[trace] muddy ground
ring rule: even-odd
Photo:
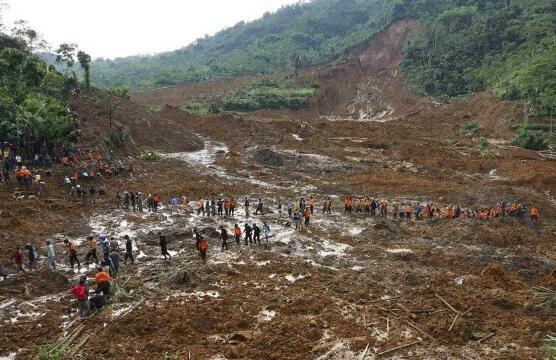
[[[159,91],[147,100],[165,108],[155,117],[188,134],[184,145],[177,136],[160,144],[165,156],[157,161],[142,161],[135,152],[120,158],[134,167],[134,174],[104,179],[109,195],[92,206],[66,202],[58,167],[47,185],[48,195],[37,199],[14,197],[16,186],[1,187],[0,196],[5,206],[0,218],[2,260],[5,265],[14,244],[35,243],[44,255],[44,240],[55,240],[61,265],[56,273],[46,270],[44,256],[39,261],[40,270],[18,274],[6,265],[12,276],[0,283],[0,357],[34,359],[40,346],[52,347],[64,338],[67,358],[79,359],[542,359],[543,336],[556,329],[556,304],[537,306],[543,302],[532,290],[537,287],[556,288],[555,163],[531,151],[510,147],[512,121],[519,120],[519,108],[484,94],[442,105],[410,93],[396,69],[396,55],[370,52],[358,52],[360,61],[337,72],[355,81],[355,94],[362,93],[361,86],[379,89],[384,96],[369,97],[383,104],[378,107],[356,96],[352,104],[344,99],[333,106],[304,112],[259,111],[254,113],[193,117],[174,107],[164,107],[164,93]],[[85,236],[101,232],[117,237],[123,247],[123,234],[131,235],[138,264],[123,266],[115,285],[116,294],[110,306],[85,320],[78,319],[74,300],[66,293],[82,272],[94,276],[94,267],[71,271],[63,254],[62,239],[67,238],[77,243],[81,259],[86,254]],[[525,219],[501,218],[488,221],[435,219],[416,221],[343,214],[342,196],[349,194],[385,198],[392,202],[416,201],[475,208],[494,205],[503,200],[539,206],[541,218],[537,225]],[[190,206],[164,206],[157,214],[122,210],[114,204],[115,191],[159,192],[165,200],[174,195],[186,195],[195,202],[199,197],[263,198],[265,214],[246,217],[242,205],[234,218],[198,216]],[[230,240],[229,251],[221,251],[217,228],[252,222],[260,223],[267,220],[273,232],[268,245],[238,246]],[[287,218],[278,214],[276,202],[314,196],[319,204],[309,227],[295,230]],[[479,134],[491,140],[492,152],[481,156],[473,138],[460,132],[461,126],[475,118],[480,124]],[[202,230],[210,244],[208,264],[203,265],[194,249],[193,227]],[[395,27],[379,41],[399,43],[397,36],[407,38],[415,23],[407,22]],[[166,233],[173,259],[165,262],[158,254],[157,231]],[[395,62],[393,67],[374,69],[365,66],[365,60],[379,57]],[[89,114],[94,127],[95,108],[87,101],[75,100],[76,111]],[[321,199],[333,196],[333,214],[321,214]],[[134,138],[147,139],[153,128],[139,129]],[[83,147],[91,147],[96,140],[92,137],[82,139]],[[334,73],[327,75],[326,86],[333,86]],[[144,108],[135,114],[149,114]]]

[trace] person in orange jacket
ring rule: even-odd
[[[538,222],[538,211],[537,207],[533,206],[530,211],[531,222],[539,223]]]
[[[310,209],[309,208],[305,208],[304,213],[303,211],[303,216],[305,220],[305,226],[308,226],[310,221],[311,215]]]
[[[240,226],[239,228],[238,224],[235,224],[234,229],[233,231],[236,242],[239,247],[240,245],[242,232]]]
[[[110,291],[111,283],[114,279],[107,273],[106,273],[102,267],[98,267],[98,272],[95,276],[96,290],[94,291],[98,294],[102,292],[106,297],[108,300],[110,297]]]

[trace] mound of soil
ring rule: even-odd
[[[89,98],[81,97],[74,97],[71,102],[72,109],[79,114],[81,135],[80,140],[82,147],[94,149],[106,147],[103,136],[120,131],[124,129],[129,129],[131,139],[125,150],[132,153],[136,153],[142,148],[151,148],[167,152],[193,151],[202,149],[204,145],[201,139],[190,131],[185,125],[165,116],[165,112],[153,112],[132,101],[126,101],[114,111],[112,127],[110,126],[108,117],[103,110],[101,105]]]
[[[270,149],[261,149],[256,152],[253,156],[253,160],[263,165],[269,167],[274,167],[283,165],[284,161],[283,156],[274,151]]]
[[[63,273],[50,271],[35,271],[33,272],[26,272],[20,276],[11,277],[1,282],[0,283],[0,296],[4,296],[9,298],[13,297],[32,298],[69,290],[70,283],[68,279]]]

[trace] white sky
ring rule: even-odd
[[[149,54],[178,49],[207,34],[211,35],[242,20],[249,21],[260,17],[267,11],[275,11],[283,5],[299,2],[296,0],[109,0],[0,0],[9,6],[3,17],[8,29],[15,20],[22,19],[28,21],[31,27],[38,31],[54,47],[64,42],[79,44],[79,48],[91,54],[93,58],[104,57],[111,58],[139,54]]]

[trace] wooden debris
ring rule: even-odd
[[[381,352],[376,355],[381,356],[395,351],[415,345],[421,342],[422,341],[414,341],[414,342],[403,345],[387,350]]]
[[[454,318],[454,319],[451,325],[448,330],[449,332],[452,331],[453,328],[459,318],[461,313],[459,311]]]
[[[435,297],[436,296],[446,305],[455,313],[457,314],[458,312],[455,308],[450,305],[447,301],[442,298],[442,297],[435,293]]]
[[[406,320],[406,323],[414,329],[416,330],[423,335],[424,335],[434,341],[436,341],[435,338],[430,335],[424,331],[420,329],[420,328],[413,324],[409,321]]]
[[[359,356],[359,360],[363,360],[367,354],[369,350],[370,343],[368,343],[364,351],[360,357]]]
[[[477,343],[480,343],[494,336],[495,334],[496,333],[492,333],[490,334],[485,336],[477,341]]]

